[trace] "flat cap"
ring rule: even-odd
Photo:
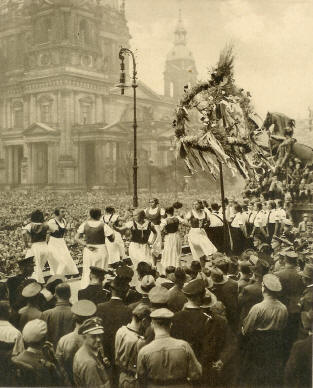
[[[185,295],[190,295],[190,296],[203,294],[205,291],[205,285],[203,280],[201,279],[195,279],[185,284],[182,290]]]
[[[172,319],[174,315],[174,313],[168,309],[166,308],[160,308],[162,309],[157,309],[152,312],[151,311],[150,317],[153,319]]]
[[[99,267],[94,266],[90,266],[90,272],[95,275],[97,276],[101,276],[104,277],[106,273],[107,272],[103,269]]]
[[[164,287],[160,285],[157,285],[150,290],[148,295],[149,297],[150,302],[154,304],[165,304],[168,302],[169,298],[169,291]]]
[[[206,290],[205,295],[202,303],[201,308],[209,308],[213,306],[217,303],[217,297],[212,292],[207,289]]]
[[[48,329],[47,328],[47,323],[44,321],[39,319],[35,319],[26,323],[24,327],[22,332],[23,338],[26,343],[37,343],[44,339],[47,334]]]
[[[22,292],[22,296],[26,298],[30,298],[35,296],[39,294],[42,288],[40,284],[36,282],[32,282],[23,288]]]
[[[84,321],[78,331],[78,334],[92,334],[94,335],[99,334],[103,334],[104,332],[103,324],[102,319],[101,319],[97,317],[93,317],[95,318],[90,318]]]
[[[66,282],[66,280],[67,280],[65,276],[59,275],[52,275],[48,280],[46,284],[47,285],[51,284],[57,281]]]
[[[254,267],[251,268],[253,273],[263,276],[268,273],[270,267],[269,263],[265,260],[263,259],[259,259]]]
[[[213,267],[211,271],[211,278],[214,284],[225,284],[227,282],[227,278],[222,271],[222,270],[216,267]]]
[[[294,260],[296,261],[298,257],[298,254],[294,251],[286,251],[285,253],[285,257],[288,257],[286,258]]]
[[[141,283],[137,285],[136,289],[139,293],[148,295],[150,290],[154,287],[155,287],[155,280],[153,276],[151,275],[146,275],[141,279]]]
[[[91,301],[87,300],[79,300],[78,302],[74,303],[72,307],[71,308],[72,313],[78,316],[85,317],[91,317],[96,313],[97,309],[96,305]]]
[[[278,277],[276,275],[272,274],[265,274],[263,278],[263,283],[266,288],[270,291],[275,292],[279,292],[282,290],[282,286],[280,281]]]

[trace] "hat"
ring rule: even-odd
[[[149,299],[152,304],[165,304],[168,302],[169,298],[169,291],[164,287],[160,285],[156,285],[156,286],[152,288],[149,292]]]
[[[143,294],[148,295],[150,290],[154,287],[155,287],[155,280],[153,276],[151,275],[146,275],[141,279],[141,283],[136,286],[136,290],[141,294]]]
[[[78,334],[90,334],[94,335],[99,334],[103,334],[104,332],[103,324],[101,319],[97,317],[93,317],[95,318],[90,318],[84,321],[82,325],[80,327],[78,331]]]
[[[217,301],[217,297],[212,292],[207,289],[206,288],[205,296],[204,296],[202,305],[199,307],[203,308],[207,308],[211,307],[215,305]]]
[[[200,272],[201,270],[201,265],[199,261],[197,261],[193,260],[191,263],[190,267],[191,271],[196,272]]]
[[[40,284],[36,282],[32,282],[23,288],[22,292],[22,296],[26,298],[30,298],[35,296],[39,294],[42,288]]]
[[[123,291],[127,290],[129,284],[125,283],[124,279],[118,278],[120,277],[116,277],[112,279],[111,279],[110,283],[110,287],[115,290],[118,291]]]
[[[144,318],[148,318],[150,315],[151,311],[150,307],[146,304],[142,303],[139,303],[132,311],[132,315],[133,315],[139,319],[140,320],[142,320]]]
[[[299,273],[302,277],[308,278],[312,280],[313,278],[313,264],[305,264],[303,271]]]
[[[43,340],[47,334],[48,329],[47,328],[47,323],[44,321],[39,319],[35,319],[26,323],[24,327],[22,332],[23,338],[26,343],[37,343]]]
[[[74,303],[72,307],[71,308],[72,313],[78,316],[83,317],[91,317],[96,313],[97,309],[96,305],[91,301],[89,300],[79,300],[78,302]]]
[[[34,262],[34,255],[32,254],[28,254],[24,257],[20,257],[18,260],[18,264],[20,265],[23,265]]]
[[[283,222],[283,224],[289,226],[293,226],[293,224],[291,220],[287,219],[286,218]]]
[[[116,274],[118,278],[127,280],[131,281],[133,277],[134,273],[134,272],[130,267],[126,266],[121,266],[117,268],[116,273]]]
[[[211,277],[213,281],[214,284],[224,284],[226,283],[228,279],[227,278],[224,274],[219,268],[215,267],[211,269]]]
[[[296,261],[298,258],[298,254],[294,251],[286,251],[285,253],[285,257],[294,261]]]
[[[171,319],[174,315],[174,313],[168,309],[166,308],[160,308],[162,309],[157,309],[152,312],[151,311],[150,317],[153,319]]]
[[[156,282],[156,286],[163,286],[167,285],[169,286],[173,286],[173,280],[171,280],[169,275],[174,275],[174,279],[175,279],[175,275],[172,273],[170,274],[169,274],[167,278],[163,277],[159,277],[157,278],[155,284]]]
[[[63,282],[67,282],[65,281],[67,280],[65,276],[59,275],[52,275],[48,280],[46,284],[47,285],[54,283],[55,281],[59,281],[59,280]]]
[[[104,277],[106,273],[107,272],[103,269],[95,266],[90,266],[90,273],[95,275],[99,277],[103,277],[104,279]]]
[[[304,217],[309,217],[308,213],[304,213],[303,216]]]
[[[201,279],[195,279],[193,280],[192,280],[186,284],[184,286],[182,290],[185,295],[190,296],[200,295],[204,293],[205,291],[205,285],[203,280]]]
[[[262,259],[258,259],[258,260],[255,266],[251,268],[253,273],[257,274],[258,275],[263,276],[268,273],[270,266],[268,262]]]
[[[282,290],[282,286],[280,281],[278,277],[276,275],[270,274],[266,274],[263,278],[263,283],[266,288],[270,291],[274,292],[278,292]]]

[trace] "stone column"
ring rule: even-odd
[[[63,100],[61,90],[58,90],[57,99],[57,107],[58,117],[58,121],[60,125],[60,155],[64,155],[65,153],[66,133],[65,123],[64,116],[63,112],[64,112],[63,108],[65,109]]]
[[[20,168],[19,163],[19,157],[18,153],[19,153],[18,147],[14,147],[13,145],[12,149],[13,155],[13,184],[17,184],[18,182],[18,176],[19,172],[18,169]]]
[[[79,142],[81,143],[78,143],[79,154],[78,161],[78,183],[83,184],[81,185],[86,185],[86,166],[85,147],[85,143],[83,142]]]
[[[55,167],[55,158],[54,151],[55,147],[54,143],[50,143],[52,142],[48,143],[48,155],[47,159],[48,167],[48,185],[51,185],[55,183],[54,177]]]
[[[11,186],[12,185],[14,180],[13,163],[14,163],[13,156],[13,148],[12,146],[8,146],[7,149],[7,170],[8,182]]]
[[[11,128],[12,126],[11,108],[10,104],[10,100],[7,100],[6,107],[6,118],[7,120],[6,124],[6,128]]]
[[[104,122],[103,117],[103,104],[102,97],[101,95],[97,95],[96,98],[96,123],[100,123]]]
[[[29,119],[30,125],[37,121],[36,103],[36,100],[35,95],[31,94],[30,97],[29,117]]]

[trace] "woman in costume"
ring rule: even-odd
[[[188,222],[190,229],[188,236],[188,241],[191,251],[194,260],[200,261],[202,267],[204,267],[206,262],[207,258],[217,252],[216,248],[207,236],[205,230],[209,222],[208,214],[205,212],[201,201],[198,200],[193,203],[193,207],[191,211],[186,214],[185,218]]]
[[[105,224],[101,218],[101,210],[96,208],[92,208],[89,213],[90,217],[88,220],[81,224],[74,239],[81,245],[84,246],[83,257],[83,269],[81,283],[81,288],[85,288],[89,285],[90,266],[98,267],[106,270],[108,266],[108,254],[106,244],[106,239],[112,242],[114,241],[114,231],[109,226]]]
[[[65,218],[65,208],[54,209],[55,218],[51,219],[48,223],[50,234],[48,245],[52,256],[57,265],[55,270],[55,274],[60,275],[71,275],[78,274],[78,270],[76,264],[72,258],[65,241],[64,237],[66,230],[67,224]]]
[[[171,205],[171,207],[166,208],[165,212],[167,217],[162,221],[160,227],[161,231],[164,236],[164,249],[162,255],[161,264],[164,269],[169,266],[172,266],[176,268],[181,266],[180,260],[182,244],[181,238],[179,232],[179,226],[181,218],[177,216],[174,216],[174,209]]]
[[[46,241],[49,228],[48,224],[44,220],[44,215],[42,211],[36,209],[31,215],[30,223],[23,227],[23,235],[25,246],[28,251],[27,256],[34,256],[34,264],[35,262],[34,272],[32,276],[38,283],[44,283],[43,270],[46,263],[48,262],[50,267],[50,271],[53,276],[57,268],[57,263],[52,256],[49,248]]]
[[[113,243],[107,239],[106,242],[109,258],[109,265],[119,261],[125,257],[125,249],[124,242],[120,233],[116,230],[114,230],[114,235],[115,237]],[[119,226],[119,215],[115,213],[115,209],[112,207],[106,207],[105,212],[103,219],[104,223],[114,229],[114,226]]]
[[[133,220],[129,221],[122,228],[116,227],[115,228],[118,232],[123,233],[129,230],[131,235],[130,239],[129,252],[129,256],[131,259],[135,268],[137,268],[137,264],[142,261],[144,261],[152,265],[153,265],[153,261],[151,249],[157,237],[157,232],[153,223],[146,219],[145,212],[144,210],[136,209],[133,214]],[[150,235],[153,234],[152,240],[150,240]]]
[[[153,224],[156,231],[156,236],[155,240],[151,233],[149,240],[151,244],[153,239],[154,243],[152,245],[152,249],[154,265],[156,264],[156,260],[160,257],[162,249],[162,240],[161,231],[160,227],[162,218],[165,216],[165,210],[160,207],[158,198],[154,198],[149,200],[149,207],[145,209],[145,215],[147,219]]]

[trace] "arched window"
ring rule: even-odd
[[[23,128],[23,103],[21,102],[15,102],[13,105],[13,127],[16,128]]]
[[[79,38],[80,40],[83,44],[91,42],[90,41],[90,37],[88,21],[86,19],[82,19],[79,24]]]

